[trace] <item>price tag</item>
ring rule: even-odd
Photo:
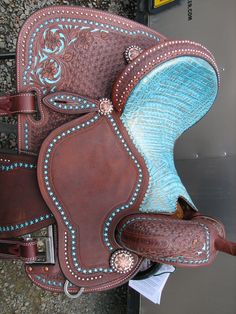
[[[142,280],[130,280],[128,285],[138,292],[151,301],[156,304],[160,304],[162,292],[167,281],[171,273],[175,271],[175,267],[168,265],[163,264],[157,272],[157,273],[152,276],[152,277]]]

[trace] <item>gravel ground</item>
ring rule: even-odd
[[[136,0],[76,0],[72,1],[58,0],[12,0],[0,0],[0,50],[14,52],[16,47],[17,37],[20,29],[26,18],[38,9],[52,5],[77,5],[104,10],[133,19],[135,15],[135,6]],[[16,84],[15,77],[15,60],[0,60],[0,94],[10,93],[14,93]],[[13,124],[16,124],[16,120],[11,118],[0,118],[0,152],[3,148],[7,152],[10,150],[17,150],[16,141],[16,137],[11,133],[7,133],[4,126],[1,122],[5,122]]]
[[[24,269],[21,262],[6,262],[0,261],[0,313],[5,314],[22,313],[26,314],[51,313],[58,313],[62,314],[67,313],[95,313],[103,314],[108,313],[118,314],[126,313],[126,286],[121,287],[107,292],[82,295],[78,300],[71,300],[62,295],[46,292],[32,284],[28,279],[24,273]],[[79,5],[96,8],[109,11],[130,18],[134,18],[135,6],[136,0],[80,0],[74,1],[52,0],[44,0],[40,1],[34,0],[0,0],[0,51],[3,50],[14,52],[18,33],[23,23],[28,16],[40,8],[52,5]],[[0,118],[0,150],[13,152],[17,150],[16,141],[16,128],[17,120],[14,118]],[[15,60],[0,60],[0,95],[3,94],[15,92],[16,83],[15,78]]]

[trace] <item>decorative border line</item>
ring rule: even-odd
[[[138,170],[138,183],[133,194],[129,203],[120,207],[116,208],[111,214],[105,222],[103,235],[104,237],[104,241],[106,245],[109,249],[111,251],[114,249],[109,241],[108,235],[109,231],[109,228],[112,222],[112,221],[118,213],[124,210],[129,208],[133,205],[136,200],[141,187],[142,179],[143,175],[141,167],[138,161],[132,153],[131,151],[117,127],[115,120],[110,115],[109,118],[114,129],[119,139],[122,143],[129,156],[131,157],[134,163]]]
[[[113,31],[117,31],[131,36],[144,35],[159,42],[160,42],[160,38],[146,31],[137,30],[133,31],[129,31],[123,28],[117,26],[109,25],[110,24],[96,22],[88,19],[82,20],[84,19],[68,18],[56,17],[58,18],[50,19],[45,21],[36,28],[34,34],[33,32],[32,37],[30,40],[28,55],[28,65],[25,71],[24,70],[23,81],[23,85],[27,85],[26,81],[27,79],[27,74],[30,69],[32,64],[33,64],[33,51],[34,41],[37,34],[37,33],[41,32],[43,28],[47,27],[55,22],[59,23],[62,22],[81,24],[83,25],[86,24],[87,26],[90,25],[97,27],[103,28],[105,29],[99,29],[99,31],[108,32],[109,30]],[[70,26],[75,27],[72,25],[65,25],[69,28]],[[57,13],[61,13],[60,11]]]
[[[0,171],[5,172],[13,170],[17,168],[32,169],[36,169],[36,165],[31,163],[17,162],[12,164],[6,165],[4,165],[0,164]]]
[[[29,127],[27,122],[25,122],[24,125],[24,138],[25,150],[27,151],[29,148]]]
[[[64,286],[64,282],[60,281],[59,282],[54,280],[48,280],[39,275],[35,275],[34,278],[38,280],[40,282],[49,286],[51,286],[63,288]],[[69,283],[69,287],[71,287],[74,285],[71,283]]]
[[[218,81],[218,86],[220,83],[220,76],[219,71],[214,58],[210,52],[205,47],[200,44],[187,40],[180,41],[170,41],[152,48],[148,50],[140,56],[137,57],[134,62],[127,66],[125,70],[122,73],[119,79],[115,84],[115,105],[120,112],[123,110],[123,106],[125,102],[131,91],[138,82],[136,73],[132,78],[129,79],[129,84],[127,81],[124,89],[122,85],[126,76],[145,58],[149,55],[152,55],[156,51],[160,50],[160,53],[156,56],[140,69],[138,73],[139,78],[143,75],[152,70],[154,66],[159,66],[160,64],[173,58],[176,58],[180,56],[189,56],[202,58],[206,61],[210,63],[217,75]],[[173,46],[172,50],[167,50]],[[187,45],[189,46],[184,47],[182,45]],[[178,46],[182,44],[181,48]],[[164,52],[163,49],[166,49]],[[122,93],[121,88],[123,91]]]
[[[0,162],[7,162],[8,163],[12,161],[9,159],[4,158],[0,158]]]
[[[43,221],[55,217],[51,214],[47,214],[24,222],[23,223],[19,223],[14,225],[0,226],[0,232],[10,232],[25,228],[27,227]],[[36,169],[36,165],[31,163],[20,162],[16,162],[8,165],[4,165],[0,164],[0,171],[4,172],[11,171],[18,168],[31,169]]]
[[[47,192],[61,216],[62,219],[72,239],[72,256],[71,256],[74,266],[79,273],[88,274],[96,273],[98,272],[111,273],[114,271],[110,268],[102,268],[82,269],[79,265],[77,258],[77,251],[76,242],[77,234],[65,213],[64,209],[55,195],[49,181],[49,173],[48,168],[49,160],[51,156],[53,149],[57,142],[63,139],[68,135],[77,131],[85,128],[93,124],[101,118],[101,114],[97,114],[92,118],[69,129],[63,132],[58,135],[48,144],[48,148],[45,154],[45,158],[43,166],[44,171],[43,172],[44,180]],[[124,146],[138,169],[139,175],[139,181],[131,200],[129,203],[113,211],[108,219],[105,223],[104,228],[104,240],[106,245],[108,246],[109,250],[113,249],[108,239],[108,233],[111,222],[116,215],[120,211],[128,208],[133,205],[138,195],[141,186],[142,178],[142,171],[141,167],[130,150],[119,130],[117,126],[115,121],[111,115],[107,115],[107,117],[110,121],[112,126],[118,137]],[[67,236],[66,234],[65,243],[65,256],[67,256]]]
[[[175,258],[171,257],[163,257],[157,258],[160,260],[164,262],[169,262],[187,264],[199,264],[206,263],[209,261],[210,253],[210,235],[208,227],[203,224],[200,223],[195,221],[196,222],[191,221],[192,224],[198,225],[202,227],[204,229],[206,237],[206,253],[207,257],[206,259],[198,260],[199,261],[191,260],[184,260],[184,258],[183,256],[179,256]],[[127,226],[131,223],[138,220],[158,221],[165,221],[164,219],[160,218],[139,217],[137,217],[126,221],[126,222],[122,227],[119,233],[119,239],[121,239],[122,233]],[[176,221],[176,223],[180,223],[178,222]]]
[[[60,17],[56,17],[58,18],[52,18],[43,22],[36,28],[34,34],[33,32],[32,37],[35,37],[45,26],[48,27],[48,25],[52,24],[56,22],[58,23],[63,22],[81,24],[96,26],[100,27],[105,29],[99,29],[102,31],[108,32],[108,30],[120,32],[129,35],[135,36],[140,35],[144,35],[157,41],[158,42],[160,42],[160,38],[146,31],[137,30],[129,31],[123,28],[117,26],[109,25],[110,24],[96,22],[92,20],[86,19],[66,18]],[[29,53],[33,52],[32,48],[33,38],[32,38]],[[68,29],[71,25],[67,25]],[[63,13],[59,11],[58,13]],[[31,59],[33,58],[28,58]]]
[[[96,104],[94,103],[88,102],[86,98],[84,98],[68,95],[55,95],[48,98],[48,103],[49,101],[50,105],[57,107],[58,109],[65,110],[72,110],[85,109],[96,108]],[[68,105],[65,103],[59,103],[61,102],[56,100],[74,101],[73,102],[73,104]]]
[[[67,267],[72,276],[74,276],[77,280],[88,281],[98,280],[102,278],[103,277],[102,275],[98,275],[93,277],[81,277],[74,273],[73,270],[72,270],[68,260],[68,248],[67,244],[68,240],[68,236],[67,232],[65,232],[64,237],[64,246],[66,265]],[[95,273],[99,271],[105,272],[110,272],[109,269],[96,268],[87,270],[79,267],[77,270],[80,269],[80,271],[84,274],[88,273],[90,274]],[[77,262],[76,264],[77,268],[79,266]],[[75,255],[73,251],[72,255]]]
[[[51,214],[48,214],[41,216],[27,221],[23,223],[19,223],[14,225],[0,226],[0,232],[10,232],[25,228],[27,227],[43,221],[55,217]]]

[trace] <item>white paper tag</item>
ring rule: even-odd
[[[160,304],[162,291],[169,277],[170,273],[174,272],[175,271],[175,267],[168,265],[163,264],[157,272],[156,274],[149,278],[141,280],[130,280],[128,285],[138,292],[151,301],[156,304]]]

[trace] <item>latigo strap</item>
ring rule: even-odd
[[[28,263],[35,261],[37,257],[37,241],[30,239],[26,240],[14,239],[1,239],[0,242],[0,258],[5,259],[20,259]]]
[[[36,113],[36,109],[35,96],[33,93],[20,93],[15,95],[1,96],[0,99],[0,116],[16,114],[24,114],[28,113],[29,114]]]

